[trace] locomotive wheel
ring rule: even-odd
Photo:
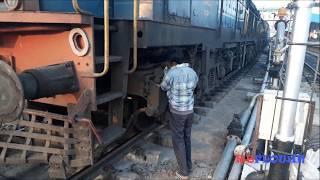
[[[16,74],[11,67],[4,62],[0,60],[0,123],[4,123],[13,121],[17,119],[21,115],[24,105],[24,98],[22,86]]]
[[[142,131],[147,130],[154,125],[155,121],[155,118],[147,116],[144,110],[139,109],[131,115],[127,126],[128,131],[133,128],[139,131]]]

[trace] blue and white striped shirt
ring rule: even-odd
[[[166,74],[166,71],[162,82],[160,85],[162,89],[162,90],[167,91],[168,101],[169,99],[170,108],[172,108],[177,111],[183,112],[184,111],[193,111],[194,102],[194,98],[193,93],[197,85],[198,79],[198,77],[195,71],[191,68],[190,68],[188,63],[182,63],[184,64],[179,64],[171,68]]]

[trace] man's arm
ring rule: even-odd
[[[161,89],[164,91],[168,91],[170,89],[171,85],[171,79],[170,72],[166,72],[168,73],[165,73],[164,77],[160,85]]]
[[[193,89],[196,89],[198,81],[199,81],[199,78],[196,72],[193,70],[194,74],[194,85]]]
[[[199,80],[199,78],[196,72],[195,71],[195,75],[196,79],[195,77],[196,81],[195,79],[196,83],[196,87]]]

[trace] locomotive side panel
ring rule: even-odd
[[[195,3],[194,1],[192,4],[191,15],[191,21],[192,25],[196,26],[209,28],[216,29],[218,28],[219,24],[220,5],[221,1],[217,0],[216,1],[208,0],[204,0],[202,1],[198,1]]]
[[[3,13],[0,24],[2,26],[0,36],[0,54],[3,60],[7,62],[14,61],[13,66],[18,74],[26,70],[45,66],[73,61],[80,84],[80,91],[72,94],[57,95],[53,97],[39,99],[36,101],[66,107],[70,104],[76,104],[79,98],[85,89],[88,89],[95,92],[95,79],[83,77],[90,75],[94,72],[94,46],[92,46],[94,42],[92,26],[90,24],[84,25],[78,24],[74,24],[73,27],[81,28],[86,37],[79,36],[80,39],[76,39],[70,40],[70,35],[72,27],[73,26],[61,24],[63,23],[53,15],[44,14],[46,23],[33,24],[32,19],[25,19],[26,21],[30,20],[29,24],[13,23],[7,23]],[[81,47],[85,46],[83,43],[85,37],[88,42],[88,49],[85,55],[81,56],[76,55],[71,48],[71,44]],[[33,13],[21,13],[20,16],[11,17],[10,21],[22,21],[19,18],[31,17]],[[95,93],[91,94],[90,98],[93,103],[90,109],[94,110],[96,107],[94,106],[96,99]],[[72,22],[77,15],[72,16],[64,16],[64,22]],[[50,17],[52,21],[58,20],[56,21],[58,22],[49,24],[46,22],[50,22]],[[38,17],[37,21],[41,21],[41,17]]]

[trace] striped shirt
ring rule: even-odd
[[[197,85],[198,79],[198,77],[195,71],[191,68],[190,68],[188,63],[182,63],[184,64],[179,64],[173,67],[167,72],[165,70],[165,74],[162,82],[160,85],[162,90],[167,91],[168,101],[169,99],[170,108],[176,111],[182,112],[186,111],[190,111],[193,112],[194,100],[194,98],[193,93]]]

